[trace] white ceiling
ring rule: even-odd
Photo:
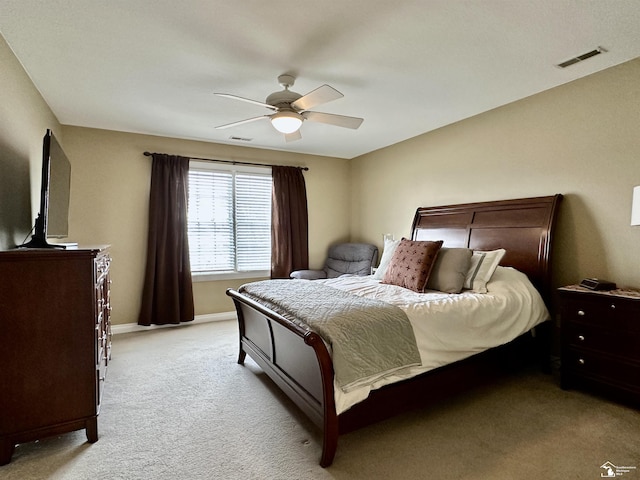
[[[351,158],[404,140],[565,83],[640,56],[640,0],[296,0],[0,0],[0,31],[61,123],[73,125],[347,158]],[[301,129],[303,139],[289,144],[266,120],[217,131],[215,126],[270,113],[264,107],[214,96],[212,92],[223,92],[261,101],[280,88],[276,78],[284,72],[298,77],[292,90],[304,94],[326,83],[341,91],[346,97],[320,106],[313,110],[365,118],[358,131],[305,121]],[[600,46],[608,51],[564,70],[554,65]],[[231,135],[253,139],[249,143],[230,140]]]

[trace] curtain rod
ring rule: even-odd
[[[279,165],[265,164],[249,162],[241,161],[224,160],[195,157],[187,157],[194,160],[199,160],[215,162],[231,164],[236,165],[244,165],[259,166],[268,167],[281,166]],[[294,168],[298,168],[304,171],[308,171],[310,169],[307,167],[298,166]],[[145,156],[151,156],[154,154],[146,151],[144,153]]]

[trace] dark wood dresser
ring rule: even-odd
[[[97,420],[105,376],[111,353],[110,300],[110,257],[108,247],[101,247],[63,250],[39,249],[22,249],[0,252],[0,466],[9,463],[16,444],[85,428],[88,441],[93,443],[98,440]]]
[[[561,361],[561,388],[586,388],[619,400],[640,406],[640,291],[630,290],[594,291],[574,285],[558,289],[560,299],[562,348]]]

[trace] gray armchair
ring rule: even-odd
[[[343,243],[330,246],[323,270],[299,270],[291,273],[290,277],[296,279],[307,279],[312,280],[317,279],[338,277],[345,274],[360,275],[371,275],[371,267],[376,265],[378,254],[378,249],[375,245],[363,243]]]

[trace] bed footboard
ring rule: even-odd
[[[336,452],[338,437],[338,419],[336,414],[333,387],[333,368],[331,358],[326,345],[318,334],[299,326],[260,304],[232,289],[228,289],[226,293],[233,299],[237,313],[240,334],[238,363],[243,364],[247,353],[279,387],[323,432],[323,447],[320,465],[324,467],[331,465]]]

